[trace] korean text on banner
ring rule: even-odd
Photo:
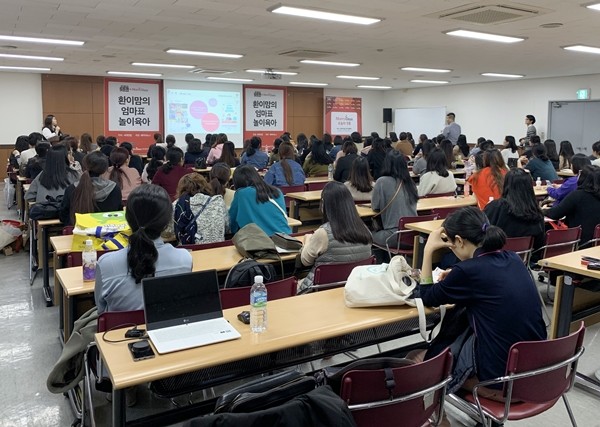
[[[272,145],[274,139],[280,136],[285,130],[286,124],[286,100],[287,94],[286,88],[271,87],[244,86],[245,112],[245,119],[244,138],[247,139],[254,135],[260,136],[263,140],[263,144],[268,146]]]
[[[348,135],[356,131],[362,134],[362,98],[343,97],[327,96],[325,102],[325,128],[327,132],[333,135]]]

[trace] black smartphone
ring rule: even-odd
[[[248,311],[241,311],[243,312],[239,313],[237,317],[239,321],[240,321],[245,324],[250,324],[250,312]]]
[[[590,263],[587,265],[587,269],[590,270],[600,270],[600,263]]]
[[[132,356],[134,361],[138,361],[153,358],[156,356],[148,340],[140,340],[132,343],[128,343],[128,347]]]

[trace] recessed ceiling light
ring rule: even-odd
[[[520,78],[524,77],[524,75],[516,74],[495,73],[494,73],[481,73],[482,76],[491,77],[510,78]]]
[[[149,67],[171,68],[182,69],[191,69],[195,68],[195,66],[189,65],[167,64],[153,63],[133,62],[130,64],[134,66]]]
[[[184,50],[174,49],[170,49],[166,50],[167,53],[176,54],[188,55],[203,56],[214,57],[227,58],[236,59],[241,58],[245,55],[237,54],[233,54],[213,52],[197,51]]]
[[[289,84],[293,85],[297,85],[314,86],[326,86],[329,84],[325,83],[321,83],[305,82],[290,82]]]
[[[365,80],[378,80],[381,78],[379,77],[375,77],[359,76],[343,75],[339,75],[335,77],[341,79],[346,79]]]
[[[563,49],[573,51],[588,53],[600,54],[600,48],[581,45],[572,45],[574,46],[569,46],[563,47]]]
[[[0,35],[0,40],[18,41],[22,42],[37,43],[50,44],[67,45],[71,45],[80,46],[84,44],[84,41],[67,40],[55,39],[43,38],[25,37],[4,35]]]
[[[212,76],[205,78],[208,80],[228,81],[233,82],[251,82],[254,80],[250,79],[239,78],[235,78],[217,77]]]
[[[409,81],[415,83],[436,84],[445,84],[449,83],[449,81],[433,80],[429,80],[414,79]]]
[[[595,10],[600,11],[600,3],[595,3],[597,4],[591,4],[586,6],[587,8]]]
[[[147,77],[159,77],[163,75],[159,73],[144,73],[132,72],[112,71],[107,71],[107,74],[112,75],[134,76]]]
[[[385,86],[371,85],[359,85],[355,86],[358,88],[371,89],[390,89],[393,87],[389,86]]]
[[[370,25],[381,21],[381,19],[356,16],[324,11],[311,9],[291,7],[281,5],[277,5],[267,10],[273,13],[289,15],[317,19],[332,21],[365,25]]]
[[[64,58],[56,57],[37,56],[25,55],[8,54],[0,53],[0,57],[2,58],[17,59],[27,59],[36,60],[57,61],[64,61]]]
[[[307,60],[300,60],[299,62],[306,64],[320,65],[331,66],[352,67],[356,67],[361,65],[358,63],[335,62],[328,61],[308,60]]]
[[[269,69],[248,69],[244,71],[246,72],[253,73],[261,73],[259,74],[269,73],[283,75],[287,75],[291,76],[299,74],[296,72],[287,72]]]
[[[477,39],[481,40],[498,42],[505,43],[511,43],[520,42],[525,40],[524,38],[492,34],[465,30],[455,30],[444,33],[448,35]]]
[[[28,67],[14,66],[0,66],[0,69],[7,70],[14,70],[33,71],[51,71],[51,69],[49,68]]]
[[[412,67],[402,67],[401,70],[406,71],[426,72],[437,73],[448,73],[452,71],[453,70],[447,69],[438,69],[432,68]]]

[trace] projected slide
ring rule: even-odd
[[[241,96],[239,92],[178,89],[166,89],[166,108],[167,112],[166,133],[179,134],[192,133],[196,134],[217,133],[237,134],[241,133]]]

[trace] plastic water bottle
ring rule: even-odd
[[[535,184],[536,184],[536,188],[540,189],[542,185],[541,178],[539,177],[537,177]]]
[[[333,164],[329,164],[328,167],[328,180],[333,180]]]
[[[250,326],[253,333],[263,333],[267,328],[267,290],[265,285],[263,282],[263,276],[254,276],[254,283],[251,288],[250,293],[250,303],[251,307],[250,316]]]
[[[85,247],[82,253],[83,275],[83,281],[95,281],[95,274],[97,259],[97,253],[93,245],[92,240],[85,240]]]
[[[465,183],[463,187],[464,191],[464,197],[469,197],[470,195],[470,186],[469,182],[465,181]]]

